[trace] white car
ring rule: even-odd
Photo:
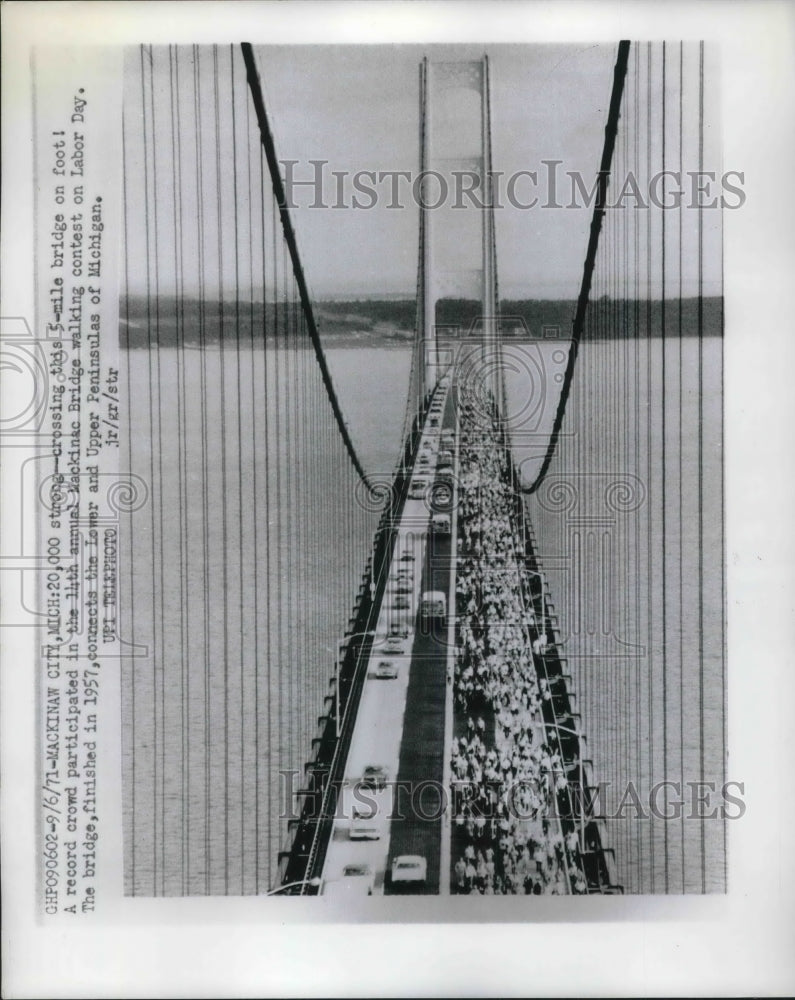
[[[369,815],[358,815],[354,814],[349,830],[349,836],[350,840],[376,840],[380,839],[380,830],[373,816]]]
[[[428,487],[428,480],[424,479],[415,479],[410,482],[408,497],[410,499],[422,499],[425,497]]]
[[[391,879],[393,884],[424,884],[427,877],[427,862],[424,857],[416,855],[401,855],[393,859],[391,869]]]
[[[446,616],[446,596],[443,591],[425,591],[422,596],[420,608],[420,614],[424,617],[442,618]]]
[[[338,880],[329,880],[324,884],[322,895],[340,898],[349,898],[353,896],[367,896],[372,895],[374,884],[374,876],[371,866],[367,864],[350,864],[343,867],[342,878]]]

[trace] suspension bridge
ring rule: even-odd
[[[273,893],[332,896],[715,891],[725,888],[724,826],[674,808],[690,783],[725,782],[721,481],[714,464],[722,442],[713,357],[722,317],[705,284],[714,240],[703,207],[620,212],[609,196],[648,190],[653,176],[705,165],[704,46],[618,44],[614,56],[580,284],[569,297],[571,329],[539,345],[500,296],[494,178],[490,58],[421,62],[419,73],[420,197],[416,318],[403,372],[369,374],[407,387],[404,407],[383,402],[374,435],[400,440],[392,473],[367,468],[349,406],[363,373],[347,367],[324,328],[299,252],[299,237],[287,197],[261,59],[251,46],[140,48],[127,60],[124,132],[125,285],[120,312],[130,416],[127,458],[151,482],[151,503],[125,524],[130,569],[121,594],[128,631],[147,653],[129,658],[123,673],[126,888],[133,895]],[[431,208],[430,183],[464,172],[483,195],[483,206]],[[517,419],[517,386],[527,405]]]

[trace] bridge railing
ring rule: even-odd
[[[560,655],[560,634],[545,576],[541,571],[536,552],[537,548],[517,469],[511,458],[505,425],[500,424],[500,435],[510,473],[514,504],[514,519],[524,546],[524,557],[533,582],[529,585],[523,576],[523,588],[527,602],[533,609],[535,621],[527,626],[533,640],[543,639],[546,648],[541,653],[532,652],[539,679],[544,678],[551,696],[541,700],[546,731],[554,736],[560,754],[566,785],[558,794],[557,809],[565,833],[574,832],[578,837],[577,858],[590,892],[603,893],[622,893],[623,889],[617,883],[612,849],[605,846],[606,832],[604,819],[592,813],[595,805],[592,762],[586,759],[585,737],[580,730],[580,717],[572,703],[576,696],[569,689],[570,676],[565,671],[566,661]]]

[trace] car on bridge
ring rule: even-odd
[[[451,524],[450,515],[441,513],[439,514],[435,514],[432,519],[432,528],[435,533],[442,535],[449,535],[451,532]]]
[[[406,548],[401,554],[398,561],[405,562],[415,562],[415,557],[414,552]]]
[[[415,855],[402,855],[394,858],[391,867],[391,881],[393,886],[424,884],[427,878],[427,861],[423,856]]]
[[[343,898],[350,898],[351,896],[372,895],[375,881],[373,870],[369,864],[350,864],[343,867],[342,878],[337,880],[327,880],[323,888],[322,895]]]
[[[438,465],[452,465],[453,461],[453,455],[451,451],[447,449],[443,449],[439,451],[438,460]]]
[[[405,642],[405,638],[401,636],[388,636],[385,641],[383,651],[387,655],[404,655],[406,651]]]
[[[359,783],[360,787],[377,791],[383,790],[386,786],[388,778],[388,772],[386,767],[382,765],[368,765],[364,769]]]
[[[383,660],[377,663],[374,669],[369,675],[373,678],[383,680],[396,679],[398,675],[398,667],[393,661]]]
[[[451,485],[447,479],[439,478],[435,482],[431,497],[431,509],[437,511],[441,508],[447,508],[452,501],[453,493]]]
[[[411,604],[408,594],[398,592],[394,597],[392,604],[392,608],[399,610],[410,610]]]
[[[409,485],[408,499],[423,499],[426,495],[429,483],[427,479],[413,479]]]
[[[444,617],[446,614],[446,596],[443,591],[425,591],[422,596],[420,611],[421,616],[426,617]]]
[[[394,581],[394,590],[396,594],[410,594],[413,590],[413,581],[411,576],[407,575],[399,575]]]
[[[452,478],[454,474],[453,466],[449,465],[440,465],[437,469],[437,477],[442,478]]]
[[[379,840],[381,835],[380,829],[376,822],[375,814],[369,810],[362,812],[354,811],[349,830],[349,840]]]

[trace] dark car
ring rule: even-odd
[[[410,499],[422,499],[425,497],[429,484],[427,479],[415,479],[410,482],[408,497]]]
[[[369,765],[364,769],[360,783],[360,787],[375,790],[381,790],[386,787],[387,779],[387,769],[381,765]]]
[[[376,666],[369,676],[374,678],[383,680],[392,679],[396,679],[398,675],[398,667],[393,661],[383,660],[378,662]]]

